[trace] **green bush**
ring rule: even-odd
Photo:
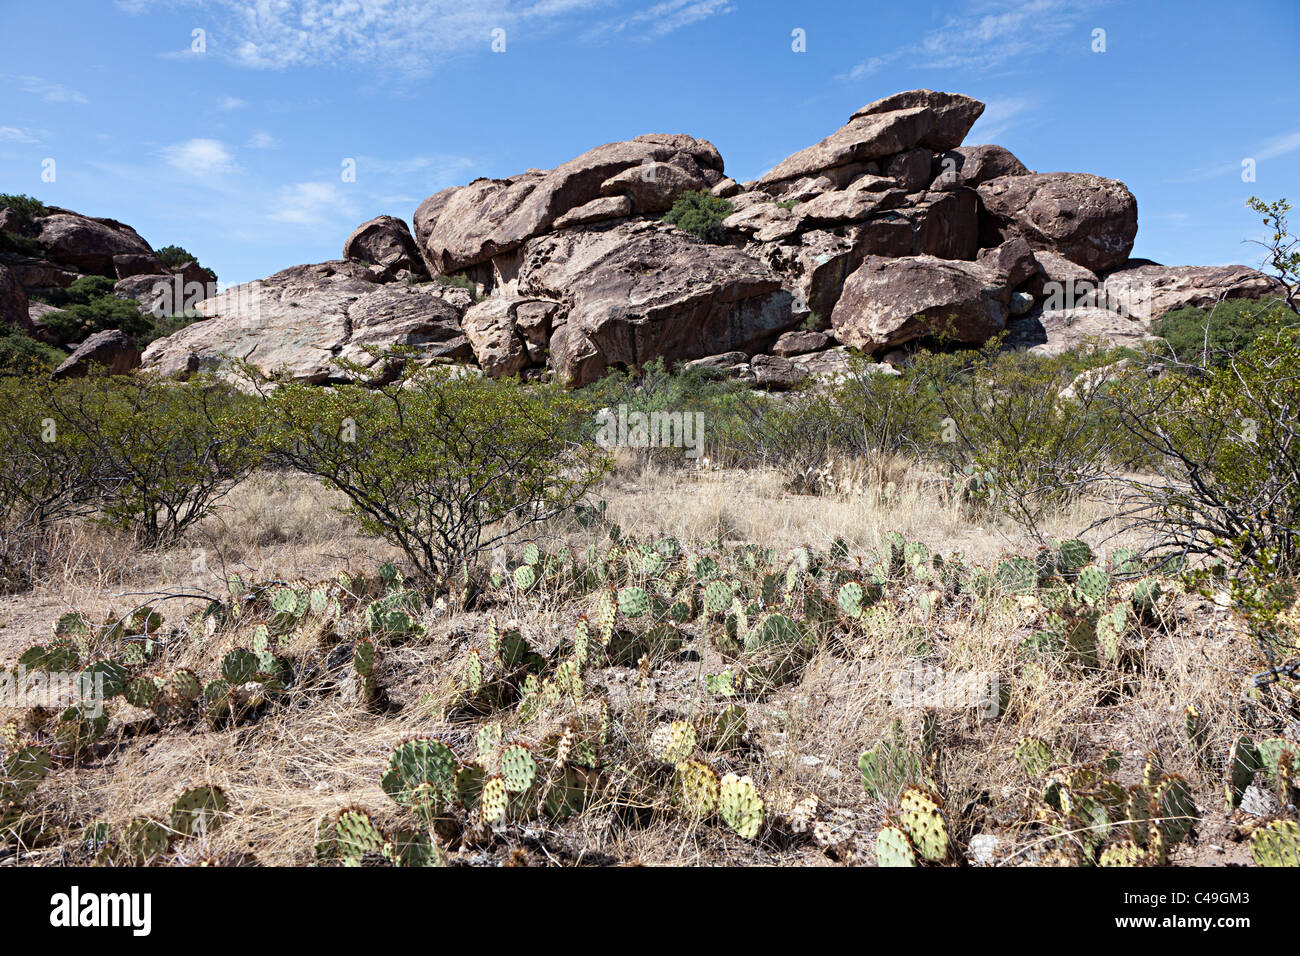
[[[40,201],[24,194],[10,194],[0,193],[0,208],[10,208],[17,212],[23,225],[29,227],[33,224],[33,219],[50,215],[50,210]]]
[[[1167,313],[1152,328],[1153,333],[1164,338],[1179,361],[1190,364],[1223,367],[1262,334],[1296,322],[1296,316],[1277,300],[1232,299],[1223,301],[1210,308],[1182,308]]]
[[[67,516],[92,514],[104,523],[136,532],[145,546],[169,544],[209,512],[210,507],[259,463],[254,441],[257,403],[223,384],[201,378],[182,384],[153,376],[96,376],[57,382],[43,378],[13,379],[6,383],[7,397],[23,413],[6,422],[5,439],[23,452],[17,462],[6,459],[1,483],[17,489],[39,470],[61,475],[55,485],[61,490],[41,512],[40,526]],[[8,497],[20,501],[33,499],[32,493],[14,491]]]
[[[98,275],[88,275],[79,277],[66,287],[53,289],[42,295],[42,301],[55,306],[87,305],[113,293],[116,280]]]
[[[348,383],[329,390],[306,384],[285,384],[269,396],[265,446],[276,461],[318,478],[346,495],[364,530],[379,535],[399,547],[428,586],[435,590],[449,586],[482,552],[522,530],[570,509],[609,468],[604,453],[578,440],[592,410],[590,403],[556,385],[522,387],[518,384],[437,368],[422,370],[398,382],[376,388]]]
[[[663,216],[663,220],[710,243],[720,244],[725,242],[725,231],[721,224],[733,211],[732,205],[725,200],[714,196],[705,190],[684,193],[677,197],[669,211]]]
[[[151,317],[142,313],[135,302],[108,295],[87,304],[74,304],[61,311],[47,313],[40,320],[49,334],[61,345],[79,342],[97,332],[113,329],[120,330],[134,340],[143,344],[150,340],[154,325]]]
[[[19,376],[51,372],[66,358],[66,354],[58,349],[33,339],[25,333],[17,329],[0,327],[0,376]]]
[[[164,266],[170,269],[177,269],[192,261],[206,274],[208,283],[214,283],[218,280],[216,273],[212,270],[202,266],[198,261],[197,257],[182,247],[174,245],[169,245],[153,250]]]

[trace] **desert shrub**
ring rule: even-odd
[[[1149,533],[1167,549],[1185,555],[1203,555],[1238,570],[1266,565],[1294,573],[1300,556],[1300,329],[1284,328],[1261,335],[1219,366],[1172,366],[1161,377],[1132,377],[1113,388],[1105,398],[1121,426],[1159,461],[1156,477],[1149,479],[1133,478],[1128,483],[1134,494],[1132,513],[1123,516]]]
[[[66,287],[53,289],[45,293],[42,298],[46,303],[55,306],[87,305],[113,293],[115,280],[107,277],[95,275],[80,276]]]
[[[747,429],[766,403],[765,397],[755,393],[741,382],[708,371],[679,364],[670,368],[661,356],[639,370],[613,371],[583,390],[584,398],[596,409],[607,410],[607,418],[598,413],[591,419],[587,440],[599,440],[605,420],[613,422],[622,414],[629,423],[629,437],[634,439],[633,430],[637,415],[658,415],[682,416],[681,438],[691,438],[691,448],[630,444],[641,457],[669,467],[694,464],[702,454],[716,456],[731,446],[734,435]],[[690,432],[687,436],[685,416],[698,416],[690,419]]]
[[[731,203],[712,195],[706,190],[686,192],[677,197],[669,211],[663,216],[663,220],[708,242],[720,244],[725,242],[725,231],[721,224],[733,210]]]
[[[210,511],[212,506],[260,463],[254,437],[258,422],[258,401],[235,392],[230,386],[202,377],[181,384],[152,376],[93,376],[61,382],[30,381],[28,385],[56,433],[56,443],[73,463],[81,490],[77,504],[93,504],[98,521],[134,531],[146,546],[170,544]]]
[[[57,521],[93,510],[88,503],[92,496],[88,470],[92,459],[75,433],[61,432],[47,396],[48,380],[43,377],[30,379],[13,376],[0,379],[0,445],[5,451],[0,457],[0,586],[7,590],[29,582],[45,558],[48,535]]]
[[[212,270],[202,266],[197,257],[182,247],[174,245],[169,245],[154,250],[156,255],[166,268],[177,269],[192,261],[206,274],[208,283],[214,283],[218,280],[216,273]]]
[[[60,364],[67,356],[62,351],[32,338],[20,330],[7,327],[0,327],[0,376],[19,376],[50,372]]]
[[[294,383],[275,390],[268,402],[270,425],[266,441],[274,460],[314,476],[346,495],[364,530],[379,535],[400,548],[427,585],[436,591],[473,563],[478,554],[522,530],[568,510],[604,475],[609,463],[599,449],[579,441],[592,409],[589,402],[556,386],[531,387],[433,368],[375,389],[351,382],[330,390]]]
[[[1284,198],[1268,203],[1253,196],[1248,201],[1248,207],[1262,216],[1263,225],[1270,233],[1268,240],[1255,243],[1264,247],[1266,263],[1284,291],[1284,304],[1293,312],[1300,314],[1300,238],[1290,233],[1288,217],[1291,207]]]
[[[23,194],[10,194],[0,193],[0,208],[6,208],[13,209],[18,215],[23,226],[30,226],[35,218],[43,217],[50,214],[50,210],[41,202],[33,197]]]
[[[1166,313],[1152,328],[1153,333],[1164,338],[1173,354],[1180,362],[1222,367],[1260,336],[1297,320],[1295,315],[1276,299],[1257,300],[1234,299],[1222,301],[1211,308],[1182,308]]]
[[[923,354],[912,371],[929,389],[935,405],[929,453],[945,466],[966,502],[987,507],[1013,520],[1031,535],[1037,536],[1042,519],[1051,510],[1070,504],[1095,483],[1107,480],[1130,453],[1110,407],[1101,400],[1120,373],[1112,364],[1117,356],[1101,352],[1042,357],[1025,352],[1002,351],[996,339],[981,349],[943,354]],[[1097,371],[1093,378],[1079,376],[1089,363]]]
[[[89,303],[71,305],[61,311],[44,314],[41,321],[48,333],[61,345],[78,342],[97,332],[114,329],[119,330],[138,342],[144,343],[151,340],[154,324],[150,317],[141,312],[134,302],[108,295],[96,299]]]

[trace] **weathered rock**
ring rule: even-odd
[[[1224,299],[1246,298],[1254,299],[1285,293],[1275,279],[1243,265],[1211,266],[1164,266],[1152,263],[1130,263],[1106,276],[1102,289],[1108,307],[1150,322],[1173,310],[1185,307],[1207,308]]]
[[[946,150],[959,146],[970,129],[985,109],[985,104],[965,95],[921,89],[894,94],[864,106],[852,115],[850,122],[869,116],[916,108],[925,108],[930,116],[928,128],[917,144],[932,150]]]
[[[46,259],[30,257],[13,257],[6,263],[25,290],[49,289],[66,287],[80,277],[81,273]]]
[[[799,229],[801,220],[795,212],[773,201],[769,200],[765,202],[751,204],[725,218],[722,224],[725,229],[752,235],[757,241],[765,242],[776,241],[792,235]]]
[[[388,215],[382,215],[371,219],[357,227],[347,238],[343,247],[343,259],[370,263],[382,266],[394,273],[400,270],[407,270],[417,274],[424,274],[425,270],[413,237],[404,221]]]
[[[142,357],[143,368],[180,376],[199,368],[218,368],[229,358],[243,359],[268,374],[283,370],[294,380],[320,383],[345,377],[332,362],[337,357],[371,367],[377,361],[365,348],[404,345],[419,347],[423,358],[467,359],[473,354],[460,326],[460,312],[444,296],[444,287],[438,284],[373,283],[362,265],[343,260],[290,268],[261,281],[229,289],[199,304],[196,310],[203,318],[169,337],[152,342]]]
[[[57,379],[83,377],[95,366],[113,375],[123,375],[140,366],[141,353],[128,336],[120,330],[113,329],[94,333],[74,350],[70,356],[53,371],[52,377]]]
[[[773,184],[810,175],[841,166],[883,158],[915,148],[934,127],[934,116],[927,108],[915,108],[860,116],[820,142],[790,156],[759,179],[759,186],[765,188]]]
[[[688,361],[684,366],[691,369],[696,369],[719,376],[730,374],[733,369],[742,366],[748,369],[749,355],[743,351],[731,351]]]
[[[506,377],[516,374],[529,365],[543,362],[550,330],[550,318],[559,307],[559,303],[543,300],[525,299],[507,294],[498,293],[471,307],[462,317],[462,326],[482,370],[493,377]]]
[[[827,192],[794,207],[792,214],[799,222],[799,229],[831,224],[861,221],[875,214],[900,207],[906,200],[906,195],[901,189],[893,188],[893,181],[887,177],[864,177],[845,189]]]
[[[153,250],[131,227],[111,219],[91,218],[64,210],[59,210],[35,221],[40,231],[36,239],[47,251],[48,256],[59,263],[72,266],[80,272],[119,278],[115,265],[115,256],[138,256],[138,260],[123,260],[123,262],[156,260]]]
[[[992,145],[971,145],[957,147],[935,156],[931,171],[933,179],[932,188],[938,190],[973,187],[998,177],[1026,175],[1030,172],[1011,152],[1000,146]]]
[[[716,197],[723,198],[728,198],[737,194],[740,190],[739,184],[733,179],[726,177],[710,188],[710,193]]]
[[[759,387],[774,390],[785,390],[796,386],[808,376],[807,368],[795,364],[790,359],[774,355],[758,354],[751,359],[750,366],[755,382]]]
[[[628,195],[621,195],[597,198],[560,216],[554,223],[554,229],[558,230],[574,226],[586,225],[602,221],[630,217],[634,204]]]
[[[4,265],[0,264],[0,325],[27,331],[32,329],[33,325],[29,316],[29,302],[24,289],[17,276]]]
[[[974,190],[960,189],[946,192],[928,192],[901,212],[912,225],[913,233],[911,255],[929,255],[945,259],[973,260],[980,245],[979,224],[979,200]]]
[[[831,317],[837,340],[863,351],[875,351],[920,338],[940,338],[967,343],[980,343],[1006,327],[1008,290],[996,285],[996,279],[983,267],[975,263],[922,256],[893,259],[871,256],[848,278]]]
[[[415,214],[416,239],[433,272],[451,273],[494,258],[551,229],[564,214],[601,197],[628,197],[637,216],[667,211],[676,196],[686,190],[707,189],[721,180],[722,161],[712,144],[683,135],[653,134],[597,147],[549,171],[533,171],[505,180],[482,179],[453,191],[440,193],[426,200]]]
[[[669,364],[736,350],[749,352],[798,323],[791,310],[791,298],[773,271],[734,248],[703,243],[671,227],[643,222],[565,231],[530,241],[518,281],[518,295],[562,303],[554,315],[549,361],[563,381],[576,386],[595,380],[610,366],[639,366],[661,356]]]
[[[1140,347],[1143,343],[1156,340],[1147,333],[1144,323],[1105,309],[1085,306],[1075,308],[1055,309],[1036,308],[1023,318],[1008,321],[1005,344],[1010,347],[1026,349],[1036,354],[1052,356],[1074,348],[1096,343],[1104,347]]]
[[[772,347],[772,352],[777,356],[788,358],[822,350],[828,347],[832,341],[831,336],[823,332],[803,330],[792,330],[781,335]]]
[[[1005,242],[994,248],[981,250],[975,260],[991,271],[998,282],[1010,289],[1016,288],[1040,272],[1040,265],[1028,243],[1023,239],[1016,237]]]
[[[1034,248],[1053,251],[1078,264],[1099,272],[1118,267],[1128,259],[1137,230],[1137,203],[1127,188],[1119,181],[1085,174],[1067,173],[1049,173],[997,177],[980,185],[978,190],[984,213],[981,220],[981,245],[990,246],[1020,235]]]
[[[167,271],[160,260],[153,254],[127,253],[113,256],[112,262],[114,275],[120,279],[140,275],[156,275],[163,274]]]
[[[194,311],[199,304],[216,292],[215,284],[208,282],[206,274],[193,263],[188,263],[184,270],[159,274],[142,274],[121,279],[114,284],[114,295],[137,302],[142,310],[159,317]]]
[[[1026,284],[1025,288],[1036,300],[1049,299],[1053,301],[1050,309],[1094,304],[1102,282],[1094,272],[1053,252],[1045,250],[1035,250],[1034,254],[1040,269]]]
[[[916,148],[899,154],[890,158],[883,168],[883,175],[894,179],[905,192],[912,193],[925,189],[932,181],[932,166],[933,154],[931,150],[923,148]]]

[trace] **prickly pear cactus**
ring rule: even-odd
[[[368,812],[358,807],[348,807],[339,811],[333,823],[334,839],[333,851],[344,866],[359,866],[365,857],[384,854],[388,841]]]
[[[1075,586],[1079,598],[1091,606],[1096,607],[1104,602],[1109,592],[1111,585],[1110,575],[1100,565],[1087,565],[1079,571]]]
[[[919,787],[909,787],[900,795],[899,808],[899,821],[919,853],[929,863],[942,863],[948,858],[951,847],[947,822],[942,811],[942,804],[937,795]]]
[[[764,816],[764,804],[749,776],[740,777],[733,773],[729,773],[722,778],[719,788],[718,811],[724,822],[743,839],[754,839],[762,827]]]
[[[1052,766],[1052,755],[1050,747],[1042,740],[1036,737],[1024,737],[1016,745],[1014,751],[1014,757],[1029,778],[1038,778],[1044,776]]]
[[[222,788],[218,786],[204,786],[186,790],[173,802],[170,812],[170,823],[172,830],[183,836],[204,836],[218,829],[225,819],[229,810],[229,800]]]
[[[1225,771],[1225,795],[1229,808],[1235,808],[1239,806],[1246,790],[1252,783],[1256,773],[1261,767],[1259,754],[1251,737],[1244,735],[1233,742],[1228,754]]]
[[[891,798],[903,785],[921,780],[922,761],[920,756],[908,748],[904,739],[901,721],[895,720],[891,726],[891,740],[882,741],[859,757],[859,767],[866,792],[874,798],[886,797]]]
[[[432,817],[456,797],[454,777],[457,766],[456,756],[447,744],[435,738],[417,737],[401,742],[390,754],[386,771],[381,778],[381,787],[399,805],[412,806],[425,817]]]
[[[994,578],[997,588],[1005,594],[1016,595],[1029,595],[1034,593],[1038,585],[1038,574],[1032,563],[1026,558],[1018,556],[1002,560],[995,569]]]
[[[645,614],[650,609],[650,598],[642,587],[632,586],[623,589],[618,592],[618,599],[619,609],[627,619],[634,619]]]
[[[677,764],[674,774],[674,801],[688,814],[700,819],[713,813],[718,804],[720,787],[719,779],[715,771],[704,762],[693,760],[686,760]]]
[[[499,824],[505,822],[509,808],[509,792],[504,778],[500,776],[493,776],[484,780],[480,796],[479,809],[480,816],[483,822],[490,824]]]
[[[123,849],[132,861],[138,864],[147,864],[166,853],[169,845],[170,835],[167,827],[153,819],[141,817],[131,821],[124,830],[121,843]]]
[[[1199,813],[1193,798],[1191,788],[1185,779],[1176,775],[1168,775],[1159,782],[1152,793],[1151,802],[1152,825],[1158,828],[1168,844],[1180,842],[1186,838],[1199,820]]]
[[[696,729],[692,721],[680,720],[657,727],[650,739],[650,752],[663,763],[674,765],[690,758],[694,752],[698,742]]]
[[[499,762],[500,772],[503,777],[507,790],[511,793],[522,793],[532,786],[537,772],[537,764],[529,749],[523,744],[513,743],[502,750]]]
[[[878,834],[876,844],[877,865],[881,867],[917,867],[919,863],[918,855],[907,833],[901,828],[890,825],[881,829]]]
[[[1300,867],[1300,824],[1287,820],[1276,820],[1254,831],[1251,838],[1251,852],[1254,862],[1260,867]]]
[[[1099,858],[1099,865],[1105,867],[1135,867],[1145,865],[1148,861],[1148,855],[1146,849],[1132,841],[1123,841],[1103,848]]]
[[[18,800],[34,791],[49,772],[53,761],[49,750],[40,746],[30,746],[9,753],[0,764],[0,800]]]

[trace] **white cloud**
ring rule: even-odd
[[[971,143],[995,143],[1010,129],[1015,125],[1017,118],[1029,111],[1037,104],[1035,99],[1027,97],[990,98],[984,111],[965,140]]]
[[[202,138],[195,138],[182,143],[172,145],[163,149],[163,156],[167,163],[190,174],[201,175],[229,172],[233,167],[232,156],[224,145],[217,140]]]
[[[271,149],[280,147],[279,141],[270,133],[263,131],[256,131],[250,136],[247,146],[252,149]]]
[[[1257,144],[1256,148],[1245,153],[1239,158],[1216,163],[1213,165],[1194,168],[1185,174],[1167,179],[1165,182],[1178,184],[1203,181],[1218,178],[1239,177],[1243,170],[1244,160],[1253,160],[1256,164],[1279,158],[1300,149],[1300,129]]]
[[[732,12],[736,6],[729,0],[666,0],[649,8],[622,18],[610,20],[598,25],[588,32],[588,37],[616,33],[631,32],[650,38],[662,37],[682,28],[711,17]]]
[[[39,140],[29,132],[15,127],[5,126],[0,126],[0,141],[30,144],[39,142]]]
[[[223,56],[244,67],[256,69],[283,69],[302,66],[381,65],[388,74],[419,75],[451,56],[471,50],[490,51],[493,29],[506,29],[507,48],[520,35],[531,35],[572,14],[610,5],[614,0],[256,0],[193,0],[211,24],[208,37],[222,36],[221,44],[209,42],[207,55]],[[169,0],[126,0],[117,5],[127,13],[140,13]],[[695,6],[711,5],[719,0],[695,0]],[[167,56],[189,56],[189,50]],[[674,0],[675,7],[685,4],[687,0]]]
[[[284,187],[275,208],[267,216],[274,221],[297,224],[308,224],[325,222],[340,218],[350,220],[357,215],[355,203],[345,194],[338,184],[326,182],[306,182]]]
[[[40,96],[45,102],[85,104],[89,102],[88,98],[80,92],[61,84],[46,80],[40,77],[28,75],[15,77],[19,87],[25,92]]]
[[[1058,42],[1065,34],[1080,28],[1083,15],[1107,0],[979,0],[967,4],[967,12],[947,17],[941,26],[928,32],[918,40],[891,51],[875,55],[855,65],[842,78],[852,80],[862,79],[904,57],[911,67],[924,69],[997,67],[1016,60],[1027,61]],[[1091,35],[1085,31],[1079,34],[1079,42],[1085,50]]]
[[[247,102],[240,98],[232,96],[224,96],[218,103],[218,109],[224,111],[233,111],[247,106]]]

